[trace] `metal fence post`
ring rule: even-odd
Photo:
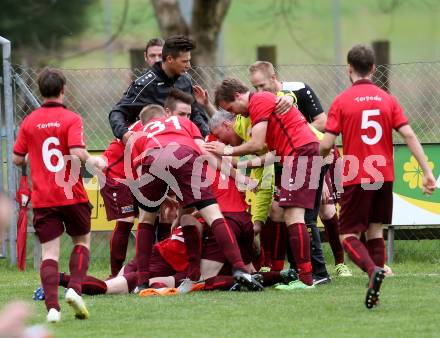
[[[8,189],[9,197],[14,199],[16,190],[16,180],[14,168],[12,161],[13,146],[14,140],[14,130],[13,107],[12,84],[10,56],[11,56],[11,45],[10,41],[0,36],[0,44],[2,45],[3,57],[3,73],[4,95],[5,121],[7,144],[7,171]],[[16,265],[16,226],[17,220],[16,203],[13,203],[12,215],[9,233],[10,261],[12,265]]]
[[[3,114],[3,109],[2,96],[0,93],[0,182],[1,186],[0,186],[3,190],[4,185],[3,174],[3,130],[2,126],[3,126],[2,118]],[[0,242],[1,246],[0,258],[6,258],[7,253],[6,248],[7,244],[6,237],[5,235],[1,243]],[[0,89],[3,85],[3,77],[0,77]]]
[[[387,264],[390,265],[393,263],[394,247],[394,234],[395,229],[393,225],[389,225],[388,227],[387,236]]]

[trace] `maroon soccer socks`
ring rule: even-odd
[[[376,266],[383,268],[385,263],[386,258],[385,243],[383,238],[377,238],[366,241],[366,245],[367,249],[370,256]]]
[[[217,242],[224,255],[227,260],[232,266],[234,270],[239,270],[247,273],[247,269],[243,262],[237,242],[234,234],[223,218],[219,218],[212,222],[211,227]]]
[[[310,237],[306,227],[304,223],[295,223],[287,226],[290,246],[290,249],[298,270],[299,274],[299,280],[308,285],[313,285],[312,270],[311,260],[310,255]]]
[[[219,275],[217,276],[211,277],[205,280],[205,283],[204,290],[208,291],[215,290],[229,290],[235,283],[234,279],[232,276],[226,275]]]
[[[199,232],[196,226],[187,225],[182,227],[183,237],[184,237],[187,254],[189,263],[187,271],[187,277],[193,281],[199,281],[200,277],[201,243]]]
[[[139,223],[137,232],[136,241],[136,257],[138,268],[137,272],[138,280],[138,285],[148,284],[149,276],[149,263],[152,251],[154,239],[155,238],[154,225],[146,223]]]
[[[40,268],[40,276],[45,296],[45,303],[48,311],[53,308],[60,312],[60,306],[58,300],[58,284],[59,280],[58,267],[58,262],[51,259],[47,259],[42,261]]]
[[[82,287],[82,293],[88,295],[94,295],[105,294],[107,291],[107,286],[105,282],[92,276],[86,275],[83,280],[81,285]],[[67,287],[69,283],[70,279],[70,275],[62,273],[60,273],[59,281],[59,285],[65,287]]]
[[[368,251],[362,242],[354,236],[346,237],[342,243],[345,250],[349,256],[351,260],[365,272],[367,272],[369,276],[371,276],[376,266],[374,262],[370,256]]]
[[[333,254],[334,255],[335,265],[342,264],[344,263],[344,251],[340,242],[339,236],[338,217],[336,213],[333,217],[329,219],[320,219],[324,225],[325,232],[330,246]]]
[[[74,289],[77,294],[81,296],[81,285],[84,278],[86,276],[89,264],[89,249],[82,245],[76,245],[73,249],[70,257],[69,266],[71,276],[70,280],[68,284],[68,288]]]
[[[124,262],[126,258],[126,254],[129,240],[129,236],[133,226],[133,222],[117,221],[110,242],[110,253],[111,275],[116,276],[122,267]]]

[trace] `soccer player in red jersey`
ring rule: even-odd
[[[107,221],[116,220],[116,224],[110,240],[110,262],[111,272],[110,276],[115,277],[125,261],[129,238],[130,233],[134,223],[134,218],[137,213],[137,207],[129,186],[119,181],[126,178],[124,167],[124,152],[125,146],[120,139],[114,139],[103,153],[103,157],[107,160],[108,165],[105,171],[105,184],[100,191],[106,211]],[[142,122],[139,120],[129,126],[129,130],[135,132],[143,128]]]
[[[69,268],[72,276],[65,297],[66,301],[74,308],[76,318],[88,319],[88,311],[81,297],[81,283],[88,269],[89,259],[91,207],[79,173],[79,161],[86,162],[93,167],[102,168],[106,165],[101,158],[91,156],[85,149],[82,120],[79,115],[69,110],[63,105],[64,91],[66,80],[63,74],[57,70],[46,68],[38,75],[38,84],[40,92],[44,99],[43,105],[25,118],[20,127],[14,148],[13,162],[17,165],[22,165],[29,157],[33,191],[32,198],[35,232],[42,246],[42,261],[40,269],[41,281],[46,294],[47,320],[51,322],[58,322],[61,316],[57,293],[58,277],[58,265],[60,245],[60,237],[65,230],[72,238],[74,245],[70,258]]]
[[[327,234],[329,243],[335,259],[335,271],[338,276],[351,276],[351,272],[344,263],[344,251],[339,240],[338,217],[335,206],[336,202],[333,195],[333,183],[334,163],[337,158],[337,147],[335,151],[334,161],[330,164],[329,169],[323,168],[326,172],[320,206],[316,203],[314,210],[306,211],[305,218],[306,223],[311,231],[312,245],[312,252],[311,257],[315,284],[330,281],[325,266],[325,262],[321,248],[320,234],[316,224],[318,213]],[[269,91],[283,97],[290,97],[293,101],[293,103],[311,125],[318,139],[322,139],[327,117],[323,110],[319,99],[315,92],[308,84],[301,82],[281,82],[279,79],[274,67],[270,62],[264,61],[257,61],[249,67],[249,79],[257,92],[264,91]],[[272,209],[275,215],[279,213],[276,202],[272,204]],[[269,221],[267,225],[273,225]]]
[[[375,70],[375,56],[372,49],[364,45],[356,45],[349,51],[347,56],[349,77],[353,85],[335,98],[329,111],[325,135],[320,145],[320,152],[325,157],[333,146],[338,135],[342,135],[344,158],[344,170],[342,180],[344,191],[340,200],[341,207],[340,216],[340,237],[344,248],[350,257],[363,271],[367,272],[370,279],[365,302],[366,307],[370,309],[378,304],[380,287],[384,277],[385,249],[382,224],[391,224],[392,212],[392,189],[394,177],[392,132],[394,128],[403,138],[423,171],[423,192],[430,195],[435,189],[436,183],[421,146],[396,98],[390,95],[372,83],[371,78]],[[360,234],[366,232],[366,246],[359,240]]]
[[[257,290],[263,288],[252,278],[243,262],[234,236],[227,224],[210,189],[200,184],[205,181],[204,159],[199,157],[202,153],[200,147],[204,143],[199,130],[190,120],[176,116],[167,116],[162,107],[155,105],[151,105],[144,108],[141,114],[141,120],[148,121],[142,131],[131,138],[126,150],[132,155],[133,165],[137,169],[138,179],[132,190],[138,202],[140,210],[138,230],[136,244],[136,255],[138,263],[138,290],[148,288],[149,270],[149,259],[151,252],[154,219],[161,203],[165,200],[167,191],[171,188],[182,202],[183,208],[196,207],[202,216],[211,227],[225,256],[234,268],[234,275],[239,282]]]
[[[235,147],[213,142],[206,144],[205,149],[221,155],[242,155],[254,153],[263,150],[266,146],[270,150],[274,150],[281,159],[284,165],[279,205],[285,209],[285,220],[288,227],[289,238],[292,254],[297,265],[300,281],[288,289],[301,289],[313,287],[312,270],[310,258],[310,238],[304,222],[305,209],[313,209],[316,195],[319,184],[319,173],[322,166],[312,166],[313,158],[319,155],[318,147],[319,143],[317,138],[311,130],[302,114],[293,106],[288,113],[279,115],[274,113],[277,99],[276,95],[268,92],[250,93],[249,89],[240,80],[232,79],[225,79],[216,89],[215,96],[216,105],[232,113],[250,117],[252,124],[252,136],[249,141]]]

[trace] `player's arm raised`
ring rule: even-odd
[[[423,192],[426,194],[431,195],[434,191],[436,187],[436,181],[434,177],[426,159],[426,156],[420,143],[412,128],[406,124],[398,129],[399,134],[403,137],[411,152],[416,159],[420,166],[423,171]]]
[[[195,85],[194,84],[193,89],[194,96],[196,100],[206,111],[211,118],[215,113],[217,111],[213,105],[209,100],[208,91],[200,86],[201,85]]]

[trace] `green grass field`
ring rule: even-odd
[[[288,337],[297,336],[320,337],[438,337],[440,327],[437,320],[440,309],[440,270],[437,259],[425,260],[423,255],[414,255],[414,249],[407,253],[403,250],[393,269],[396,275],[384,280],[380,307],[368,311],[363,304],[367,278],[353,266],[355,277],[343,279],[334,278],[332,283],[315,289],[289,293],[280,292],[269,288],[260,293],[199,292],[185,295],[156,298],[140,298],[135,295],[85,297],[91,316],[87,321],[76,321],[69,307],[62,302],[62,322],[49,326],[55,337],[244,337]],[[44,303],[31,301],[32,293],[40,281],[37,272],[20,273],[7,266],[6,261],[0,261],[0,304],[21,298],[33,303],[34,313],[30,324],[44,323],[46,314]],[[109,274],[104,261],[92,263],[90,273],[102,279]],[[413,242],[412,248],[432,254],[435,244],[424,251],[424,244]]]

